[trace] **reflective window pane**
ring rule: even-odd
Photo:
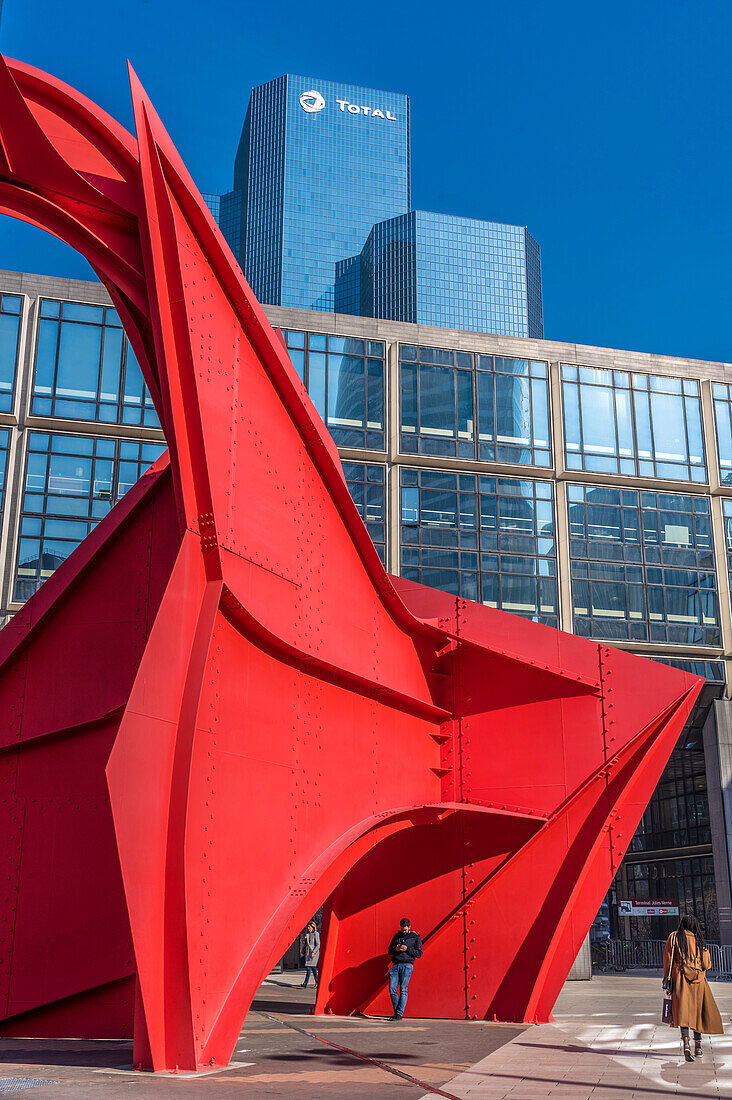
[[[721,482],[728,485],[732,485],[732,388],[726,384],[714,383],[713,388],[715,419]]]
[[[31,412],[40,415],[160,428],[159,420],[136,358],[120,326],[119,316],[113,308],[69,302],[42,301],[34,368]]]
[[[7,429],[0,429],[0,516],[1,516],[5,501],[5,494],[7,465],[9,446],[9,433]]]
[[[379,341],[367,341],[356,338],[286,330],[284,336],[292,363],[307,389],[310,397],[338,446],[385,450],[384,396],[384,344]]]
[[[27,441],[25,488],[21,506],[21,534],[13,588],[13,599],[22,602],[29,598],[46,578],[60,565],[165,448],[156,444],[60,435],[29,431]]]
[[[541,466],[550,466],[549,397],[547,364],[516,359],[440,349],[400,345],[401,394],[401,450],[407,452]]]
[[[575,632],[584,636],[614,640],[642,641],[711,646],[722,644],[708,499],[668,493],[643,493],[600,486],[569,486],[570,549]]]
[[[727,565],[730,581],[731,591],[732,589],[732,501],[726,499],[722,505],[723,511],[727,552]]]
[[[13,295],[0,295],[0,411],[5,412],[12,411],[18,353],[18,347],[20,328],[21,298]]]
[[[401,572],[404,577],[553,626],[558,625],[553,499],[551,483],[410,469],[402,471],[401,526],[402,542]]]
[[[632,375],[632,387],[628,388],[628,376],[622,372],[562,366],[566,459],[568,468],[611,474],[615,473],[687,481],[706,481],[706,468],[702,437],[701,409],[699,382],[658,376]],[[729,468],[732,474],[732,451]]]
[[[383,465],[345,462],[343,467],[345,478],[351,495],[383,564],[386,565],[386,518],[385,469]]]

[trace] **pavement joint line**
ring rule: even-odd
[[[91,1071],[98,1074],[133,1077],[138,1079],[147,1078],[155,1079],[194,1080],[227,1072],[236,1069],[254,1066],[257,1062],[246,1062],[232,1061],[226,1066],[221,1066],[203,1070],[187,1072],[183,1071],[158,1071],[154,1072],[147,1070],[125,1069],[114,1067],[93,1067]]]
[[[268,1014],[261,1009],[257,1009],[257,1013],[274,1022],[288,1027],[304,1036],[322,1043],[359,1060],[365,1062],[391,1074],[401,1078],[422,1089],[430,1096],[439,1096],[449,1100],[462,1100],[462,1098],[430,1085],[386,1063],[340,1045],[322,1036]]]

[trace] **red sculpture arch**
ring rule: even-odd
[[[80,94],[27,65],[0,63],[0,209],[52,232],[86,255],[119,310],[160,416],[170,449],[0,634],[0,770],[5,896],[0,925],[0,1024],[3,1035],[132,1035],[138,1067],[189,1070],[227,1063],[256,987],[313,911],[328,900],[318,1012],[386,1011],[384,948],[399,915],[408,910],[424,935],[426,980],[410,988],[410,1011],[427,1016],[545,1020],[703,682],[698,678],[386,575],[349,495],[336,450],[143,90],[131,73],[137,141]]]

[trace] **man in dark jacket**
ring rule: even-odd
[[[389,946],[389,953],[393,962],[389,974],[389,989],[394,1012],[391,1021],[398,1021],[402,1019],[407,1001],[408,986],[413,971],[414,961],[422,956],[423,948],[420,936],[411,930],[411,924],[409,918],[403,918],[400,922],[400,931],[395,934]]]

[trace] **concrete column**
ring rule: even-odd
[[[725,527],[721,481],[717,445],[711,380],[703,380],[700,386],[705,452],[711,495],[711,516],[715,559],[717,578],[722,642],[725,654],[729,655],[732,651],[732,605],[730,599],[730,589]]]
[[[713,493],[721,488],[720,469],[718,455],[712,389],[712,381],[703,379],[700,383],[700,392],[702,415],[702,422],[707,470],[710,489]]]
[[[571,569],[569,535],[569,509],[567,493],[567,482],[556,480],[554,484],[555,493],[556,539],[559,604],[559,627],[564,631],[573,633],[573,605],[571,585]]]
[[[12,419],[14,424],[3,422],[0,427],[8,429],[8,452],[5,479],[3,508],[0,523],[0,561],[4,562],[0,585],[0,596],[3,608],[8,608],[13,599],[13,581],[16,546],[19,535],[19,512],[23,489],[25,428],[26,410],[32,385],[33,353],[39,308],[37,298],[30,299],[23,295],[15,385],[15,395]]]
[[[400,445],[400,385],[398,343],[394,341],[387,345],[387,389],[386,396],[387,435],[386,506],[387,536],[387,571],[395,575],[400,575],[400,557],[401,507],[399,455]]]
[[[564,459],[564,434],[561,375],[561,363],[551,362],[549,367],[552,445],[555,475],[554,485],[555,495],[555,511],[559,614],[559,625],[562,630],[573,633],[573,608],[571,586],[569,535],[569,515],[566,482],[561,479],[566,473]]]
[[[725,521],[723,513],[723,499],[719,496],[712,496],[710,504],[712,530],[717,583],[718,598],[722,643],[725,654],[732,652],[732,604],[730,598],[730,586],[726,538]]]
[[[732,853],[732,701],[724,699],[715,700],[702,730],[710,816],[711,834],[720,929],[720,943],[732,945],[732,866],[730,857]]]
[[[568,981],[573,981],[590,980],[592,977],[592,967],[590,941],[589,934],[584,940],[567,978]]]

